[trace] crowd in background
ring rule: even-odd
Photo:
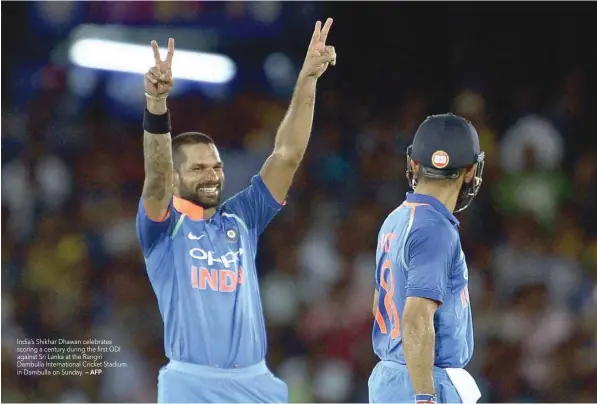
[[[380,63],[380,72],[362,81],[345,79],[348,69],[360,77],[372,61],[366,58],[350,66],[338,43],[339,65],[322,79],[311,142],[285,207],[261,237],[257,261],[269,342],[268,363],[273,372],[288,383],[291,402],[367,402],[367,379],[376,361],[371,346],[376,234],[385,217],[401,203],[408,188],[405,176],[405,149],[425,116],[450,111],[470,119],[478,131],[487,162],[480,194],[468,210],[459,216],[462,244],[467,258],[476,347],[469,369],[480,386],[484,402],[596,402],[597,398],[597,154],[589,70],[574,68],[560,57],[558,66],[513,64],[517,56],[538,51],[528,47],[496,66],[490,59],[467,86],[449,76],[448,66],[435,66],[411,53],[424,46],[397,35],[405,48],[383,47],[383,55],[400,54],[404,77],[391,64]],[[100,97],[83,106],[68,85],[68,70],[51,64],[38,71],[36,96],[25,106],[5,97],[3,80],[2,136],[2,401],[7,402],[155,402],[158,369],[165,364],[162,324],[136,237],[135,218],[144,175],[143,166],[141,116],[133,122],[115,115]],[[276,129],[284,115],[288,101],[252,88],[218,101],[194,94],[169,99],[175,133],[196,129],[215,138],[225,165],[227,197],[244,188],[272,150]],[[97,376],[17,376],[15,340],[25,338],[109,339],[122,350],[104,358],[128,363],[126,368],[110,369]],[[471,43],[445,47],[456,56],[448,60],[453,72],[470,65]],[[517,71],[526,71],[506,89],[496,84],[490,92],[474,83],[493,82]],[[419,77],[404,92],[386,90],[384,77],[387,81]],[[541,68],[549,69],[549,89],[525,84],[525,80],[541,73]],[[574,48],[562,39],[559,48],[549,47],[550,54]],[[475,38],[455,25],[452,34]],[[364,87],[371,88],[368,97],[360,97]],[[437,81],[416,89],[432,76]],[[444,79],[443,88],[429,89]]]

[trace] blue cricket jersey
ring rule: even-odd
[[[150,220],[140,202],[137,216],[137,232],[145,260],[147,272],[157,299],[164,326],[165,355],[170,359],[208,366],[224,368],[243,367],[255,364],[265,359],[267,343],[255,261],[259,236],[282,207],[273,197],[258,174],[248,187],[223,203],[210,219],[191,218],[191,213],[182,208],[183,203],[171,203],[167,219],[161,223]]]
[[[435,337],[435,366],[442,368],[464,368],[471,359],[474,350],[472,318],[468,289],[468,271],[457,228],[459,223],[452,213],[437,199],[427,195],[407,193],[405,202],[387,217],[381,228],[376,256],[376,288],[379,294],[372,336],[374,351],[380,359],[406,364],[402,344],[400,325],[407,296],[429,298],[440,303],[434,317]]]

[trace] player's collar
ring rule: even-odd
[[[176,210],[181,213],[185,214],[189,219],[194,220],[204,220],[204,209],[200,206],[196,205],[191,202],[175,196],[173,198],[173,205]]]
[[[458,226],[459,222],[452,212],[450,212],[446,206],[440,201],[436,198],[432,196],[423,194],[418,194],[411,192],[407,192],[406,197],[407,202],[414,203],[419,203],[428,204],[443,215],[449,220],[453,223]]]

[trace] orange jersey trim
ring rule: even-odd
[[[175,209],[179,212],[184,214],[192,220],[204,220],[204,209],[201,207],[191,202],[175,196],[173,198],[173,205]]]

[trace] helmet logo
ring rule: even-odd
[[[434,167],[440,169],[444,168],[448,165],[449,161],[449,156],[445,151],[439,150],[435,152],[434,152],[431,158],[431,162]]]

